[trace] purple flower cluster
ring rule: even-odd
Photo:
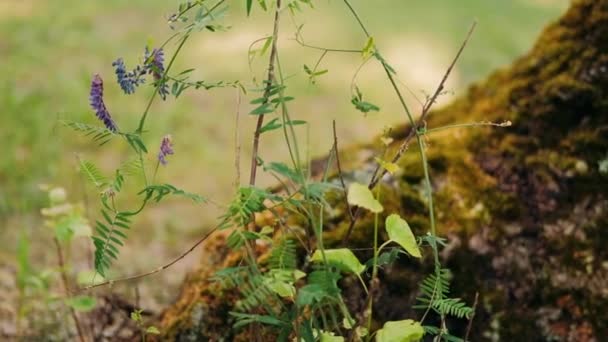
[[[158,156],[158,160],[162,165],[166,165],[167,163],[166,157],[169,155],[173,155],[174,153],[172,143],[171,135],[167,135],[165,136],[164,136],[161,142],[160,149]]]
[[[164,52],[162,48],[158,49],[153,49],[151,53],[147,47],[144,54],[146,63],[149,69],[149,73],[153,75],[154,79],[157,80],[161,79],[164,72]]]
[[[159,86],[158,93],[164,101],[169,93],[168,84],[162,80],[165,71],[164,64],[164,58],[165,60],[164,52],[162,48],[157,49],[153,49],[151,53],[146,46],[145,55],[146,67],[153,76],[155,83],[162,82]]]
[[[151,74],[155,81],[155,85],[159,87],[158,92],[164,101],[169,93],[169,88],[167,84],[163,79],[165,69],[164,64],[164,52],[162,48],[150,50],[146,46],[144,54],[144,60],[143,65],[137,65],[132,71],[128,71],[123,59],[119,58],[111,64],[115,69],[117,80],[123,91],[127,94],[132,94],[139,85],[145,83],[144,75]]]
[[[111,64],[115,67],[115,72],[117,80],[123,91],[127,94],[131,94],[135,92],[135,88],[140,84],[144,83],[146,81],[141,77],[147,73],[145,69],[138,65],[135,69],[129,72],[126,68],[123,58],[119,58]]]
[[[90,96],[90,103],[91,107],[95,110],[97,116],[104,124],[109,131],[115,132],[118,130],[116,125],[107,109],[103,100],[103,81],[101,77],[97,74],[95,74],[91,83]]]

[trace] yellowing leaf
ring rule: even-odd
[[[344,337],[340,336],[336,336],[332,333],[323,331],[320,336],[320,342],[342,342],[344,341]]]
[[[280,296],[286,298],[292,298],[295,294],[296,291],[294,286],[288,282],[282,281],[275,279],[267,279],[266,286],[271,290]]]
[[[394,140],[393,138],[389,137],[381,137],[380,139],[385,146],[387,146],[391,144]]]
[[[146,329],[146,333],[149,334],[159,335],[160,333],[160,331],[155,326],[151,326]]]
[[[376,162],[383,168],[387,170],[390,174],[394,174],[399,170],[399,166],[397,164],[390,162],[385,161],[379,158],[375,158]]]
[[[367,40],[362,51],[362,55],[364,59],[366,59],[370,57],[373,54],[375,47],[374,39],[371,35]]]
[[[424,334],[424,330],[420,323],[409,319],[408,320],[394,321],[390,321],[385,323],[382,329],[378,330],[376,336],[376,342],[413,342],[420,341]]]
[[[353,273],[358,275],[365,270],[365,266],[361,264],[357,258],[351,250],[346,248],[339,249],[328,249],[324,251],[325,256],[328,265],[335,267],[341,271],[349,273]],[[316,250],[312,257],[311,261],[316,262],[324,262],[323,255],[320,250]]]
[[[379,213],[383,211],[383,207],[374,197],[371,191],[368,187],[362,184],[358,183],[354,183],[350,185],[347,197],[349,204],[358,206],[369,210],[374,213]]]
[[[385,226],[390,240],[394,241],[404,248],[406,252],[415,257],[420,258],[421,254],[415,239],[414,235],[411,230],[407,222],[400,217],[398,214],[393,214],[387,217]]]

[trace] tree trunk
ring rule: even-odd
[[[537,341],[554,339],[566,341],[600,341],[608,335],[608,169],[608,55],[608,0],[577,0],[561,19],[546,28],[531,51],[504,70],[498,70],[486,80],[470,87],[467,94],[429,116],[428,128],[454,123],[510,120],[513,126],[505,128],[478,127],[446,130],[426,136],[440,235],[449,238],[449,244],[442,251],[443,264],[453,272],[452,295],[463,297],[470,305],[478,291],[479,300],[471,334],[472,340]],[[218,269],[237,264],[242,257],[225,246],[226,234],[219,232],[205,243],[200,268],[188,275],[177,301],[162,314],[161,329],[169,338],[183,341],[249,338],[247,329],[235,333],[231,328],[233,322],[228,315],[239,295],[236,291],[222,290],[209,279]],[[430,272],[432,263],[430,250],[421,261],[404,258],[380,272],[380,289],[374,301],[374,326],[378,328],[385,321],[420,317],[422,313],[411,309],[421,279]],[[401,172],[384,179],[382,185],[385,213],[397,212],[408,221],[417,236],[425,235],[429,228],[426,204],[419,191],[423,176],[419,155],[413,146],[399,162]],[[340,151],[346,181],[369,181],[371,165],[380,148],[379,142]],[[326,223],[326,245],[338,246],[349,224],[342,198],[336,193],[331,202],[336,206]],[[348,245],[354,248],[371,247],[373,219],[370,215],[361,219],[355,228]],[[360,311],[365,297],[357,284],[346,279],[341,284],[348,305],[354,313]],[[463,336],[467,321],[449,321],[450,332]],[[408,125],[394,131],[393,152],[409,131]],[[371,252],[358,253],[361,261],[369,259]],[[258,256],[266,249],[258,245]]]

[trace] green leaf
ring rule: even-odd
[[[116,134],[104,127],[95,126],[77,122],[65,120],[60,121],[65,125],[72,128],[76,131],[82,132],[86,136],[91,136],[93,141],[97,142],[100,146],[110,141]]]
[[[76,310],[76,311],[85,312],[92,310],[96,305],[96,301],[95,298],[88,296],[75,296],[77,297],[73,297],[66,300],[66,304]]]
[[[342,342],[344,341],[344,337],[340,336],[336,336],[332,333],[323,331],[320,336],[320,342]]]
[[[421,258],[421,254],[416,241],[415,237],[409,226],[410,225],[397,214],[392,214],[386,218],[386,230],[388,234],[389,239],[397,243],[402,247],[411,255],[418,258]]]
[[[160,331],[155,326],[151,326],[147,328],[145,332],[148,334],[160,335]]]
[[[267,6],[266,5],[265,0],[258,0],[258,2],[263,10],[265,11],[267,10]]]
[[[376,342],[411,342],[420,341],[424,334],[424,330],[420,323],[409,319],[408,320],[394,321],[390,321],[385,323],[382,329],[378,330],[376,334]]]
[[[361,111],[363,113],[367,113],[371,111],[379,111],[380,109],[379,107],[371,103],[364,101],[356,100],[354,97],[351,101],[355,106],[357,110]]]
[[[379,213],[383,211],[383,207],[374,197],[371,191],[368,187],[362,184],[358,183],[352,183],[349,188],[347,198],[349,204],[358,206],[369,210],[374,213]]]
[[[58,223],[55,228],[55,235],[58,240],[62,242],[66,242],[71,240],[72,239],[74,235],[74,231],[71,226],[69,222],[68,223],[66,219],[64,219],[59,222]]]
[[[321,302],[327,293],[323,287],[319,284],[310,284],[304,286],[298,290],[296,302],[296,306],[303,307],[307,305],[311,305],[317,302]]]
[[[142,320],[142,318],[141,314],[142,310],[136,310],[132,312],[131,312],[130,316],[131,320],[135,321],[136,322],[141,322]]]
[[[274,112],[274,107],[268,103],[265,103],[256,108],[249,113],[251,115],[263,115]]]
[[[280,123],[278,118],[275,118],[266,124],[260,129],[260,133],[263,133],[281,128],[284,124]],[[285,124],[293,126],[305,124],[308,122],[301,120],[292,120]]]
[[[107,185],[107,179],[102,175],[100,170],[92,163],[81,159],[79,159],[80,165],[80,169],[83,174],[98,188],[103,187],[101,186]]]
[[[295,296],[296,290],[294,286],[288,282],[270,278],[271,279],[266,279],[265,285],[272,291],[282,297],[287,298],[292,298]]]
[[[272,162],[264,165],[264,171],[271,171],[283,176],[297,184],[303,184],[302,175],[295,170],[289,168],[286,164],[278,162]]]
[[[364,59],[366,59],[370,57],[373,54],[375,47],[374,39],[371,35],[367,40],[362,51],[362,55]]]
[[[247,12],[247,16],[249,16],[251,12],[252,4],[252,0],[246,0],[246,6]]]
[[[399,166],[397,164],[390,162],[388,162],[376,157],[375,159],[378,164],[383,168],[387,170],[391,175],[393,175],[399,170]]]
[[[357,258],[351,250],[347,248],[342,248],[340,249],[328,249],[324,251],[325,257],[329,265],[335,267],[341,271],[349,273],[359,274],[365,270],[365,266],[361,264]],[[320,250],[316,250],[311,259],[311,261],[316,262],[324,262],[323,256]]]
[[[260,56],[264,55],[271,45],[273,40],[273,37],[271,36],[266,39],[264,44],[261,50],[260,51]]]
[[[392,249],[388,252],[382,252],[378,257],[376,262],[378,267],[382,267],[386,265],[391,265],[397,260],[400,253],[404,253],[404,252],[397,248],[393,248],[395,249]],[[376,258],[372,258],[365,263],[366,268],[370,269],[372,268]]]
[[[235,329],[254,323],[259,323],[263,324],[276,326],[280,327],[285,326],[286,322],[281,321],[281,320],[271,316],[266,315],[248,314],[236,312],[229,312],[230,315],[236,317],[237,321],[234,325]]]

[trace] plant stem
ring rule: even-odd
[[[376,287],[378,272],[378,235],[379,217],[379,213],[376,213],[374,219],[374,237],[373,250],[374,254],[373,259],[372,276],[370,286],[370,290],[368,296],[368,303],[366,315],[367,315],[367,327],[368,331],[371,331],[372,318],[373,314],[373,295],[375,291]],[[379,202],[381,193],[379,186],[376,190],[376,198]]]
[[[70,298],[70,292],[69,283],[67,275],[65,268],[65,264],[62,249],[60,243],[57,238],[54,238],[54,241],[56,248],[58,260],[58,264],[62,281],[66,295]],[[70,313],[75,324],[78,334],[80,342],[86,342],[85,336],[76,312],[72,306],[69,306]]]
[[[274,70],[277,53],[277,44],[279,28],[279,24],[281,5],[281,0],[277,0],[273,28],[273,39],[268,66],[268,72],[266,80],[266,86],[264,94],[264,99],[263,105],[268,103],[268,99],[274,79]],[[249,185],[255,185],[258,162],[257,162],[261,130],[264,120],[264,115],[259,115],[253,139],[253,148],[251,164],[250,180]]]
[[[185,43],[190,36],[191,28],[186,31],[184,36],[179,44],[162,76],[161,81],[168,77],[167,76],[177,56],[180,52]],[[136,129],[135,133],[141,134],[143,131],[146,119],[152,104],[161,86],[161,82],[159,82],[152,96],[151,97],[141,118],[137,129]],[[205,16],[209,15],[222,4],[226,1],[224,0],[220,0],[212,7],[208,10]],[[202,1],[197,1],[199,2],[194,3],[179,14],[180,17],[182,15],[197,5],[201,5]],[[163,45],[163,46],[169,41],[173,39],[178,34],[173,34]]]
[[[159,80],[158,84],[149,100],[145,110],[141,118],[137,130],[134,132],[141,135],[143,131],[146,119],[153,102],[157,95],[162,84]],[[170,61],[161,79],[164,79],[170,70],[177,56],[188,39],[190,35],[186,34],[182,39],[179,44]]]

